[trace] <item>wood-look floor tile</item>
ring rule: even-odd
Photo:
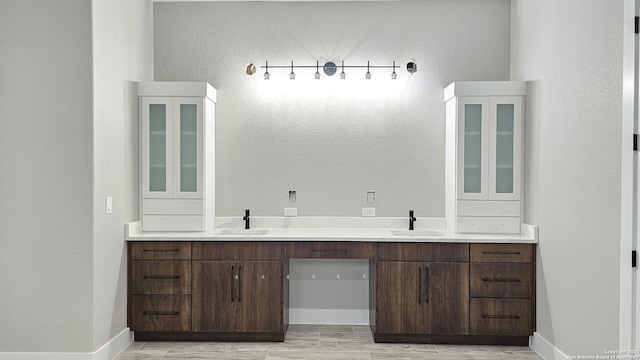
[[[346,342],[369,343],[373,343],[373,339],[371,334],[362,333],[334,332],[319,332],[319,342]]]
[[[381,343],[375,343],[339,342],[337,345],[338,351],[344,352],[353,351],[363,351],[381,353],[405,353],[409,352],[414,353],[438,353],[434,345],[399,344]]]
[[[316,352],[318,353],[310,352],[269,352],[267,355],[266,360],[371,360],[370,354],[367,352]]]
[[[353,325],[335,325],[313,324],[290,324],[288,327],[288,331],[301,332],[350,332],[350,333],[354,332]]]
[[[391,353],[387,353],[373,352],[370,354],[372,360],[474,360],[473,356],[469,355],[461,354],[441,354],[436,352],[432,353],[423,352]]]

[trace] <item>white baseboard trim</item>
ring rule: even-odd
[[[321,324],[344,325],[369,325],[369,310],[343,309],[299,309],[289,308],[289,324]]]
[[[70,352],[0,352],[0,360],[112,360],[133,342],[133,334],[129,328],[125,328],[122,332],[118,334],[100,348],[92,353]]]
[[[530,347],[539,355],[546,360],[569,360],[569,356],[565,354],[537,332],[534,332],[533,336],[530,339]]]

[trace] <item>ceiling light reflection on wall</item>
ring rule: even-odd
[[[265,61],[265,65],[260,67],[265,69],[264,78],[265,80],[269,80],[272,76],[269,72],[269,68],[273,69],[284,68],[291,69],[289,76],[290,80],[295,80],[296,77],[295,68],[315,68],[316,70],[314,77],[316,80],[320,80],[321,74],[319,71],[319,61],[316,61],[316,65],[294,65],[294,61],[291,61],[291,65],[273,65],[269,66],[267,61]],[[392,69],[391,77],[392,81],[397,79],[396,67],[397,69],[396,61],[393,61],[392,65],[371,65],[369,60],[366,65],[345,65],[343,60],[341,66],[340,79],[342,80],[346,79],[345,68],[366,68],[365,79],[370,80],[372,76],[370,69],[373,68],[385,68]],[[331,62],[326,62],[323,67],[323,72],[328,76],[334,75],[337,71],[337,67],[335,63]],[[417,65],[414,58],[412,62],[407,63],[407,71],[412,74],[417,71]],[[246,74],[251,75],[256,72],[254,64],[248,64],[245,70]]]

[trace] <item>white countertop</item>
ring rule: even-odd
[[[125,225],[125,240],[130,241],[351,241],[374,242],[454,242],[475,243],[481,242],[488,243],[538,243],[538,231],[537,226],[522,224],[522,230],[520,234],[464,234],[447,232],[439,219],[417,219],[426,226],[432,225],[432,227],[416,228],[415,232],[407,231],[408,227],[396,226],[403,221],[389,221],[385,224],[377,223],[375,227],[345,227],[345,221],[341,220],[340,227],[320,227],[300,226],[276,227],[277,221],[262,221],[260,225],[271,225],[271,227],[254,226],[245,234],[242,222],[228,217],[226,221],[221,221],[221,226],[205,232],[142,232],[140,221]],[[317,221],[307,221],[308,225],[317,225]],[[334,223],[324,221],[322,225],[337,225]],[[391,230],[400,230],[401,234],[393,234]]]

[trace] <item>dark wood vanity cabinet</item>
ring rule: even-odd
[[[369,259],[370,323],[375,342],[397,342],[526,345],[535,328],[535,244],[341,242],[293,242],[142,241],[128,243],[128,322],[137,340],[270,341],[284,341],[288,321],[288,264],[290,258],[332,258]]]
[[[193,332],[247,333],[262,333],[267,340],[267,334],[274,338],[284,340],[284,332],[283,263],[280,243],[244,243],[240,244],[224,243],[201,243],[194,246],[193,275]]]
[[[523,337],[523,341],[534,332],[535,307],[534,297],[535,281],[534,271],[535,261],[534,245],[524,244],[471,244],[470,293],[470,333],[477,335],[510,337],[515,340],[519,337]]]
[[[141,242],[139,243],[130,243],[128,249],[128,295],[129,299],[128,314],[130,328],[135,331],[146,332],[171,331],[182,332],[191,330],[191,242]]]
[[[459,335],[468,333],[468,323],[469,305],[468,301],[469,283],[468,244],[439,244],[435,243],[423,244],[385,243],[378,246],[378,260],[375,266],[375,307],[370,310],[375,312],[375,322],[372,327],[375,341],[395,341],[399,335]]]

